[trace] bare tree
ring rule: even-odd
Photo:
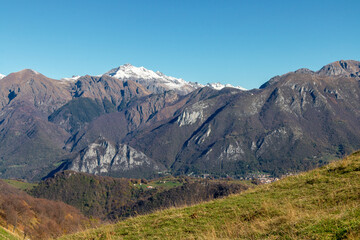
[[[16,230],[17,224],[18,215],[16,211],[12,205],[8,205],[5,209],[5,216],[7,224],[7,225],[10,224],[14,226],[13,232],[14,231]]]

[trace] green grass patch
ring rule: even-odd
[[[2,180],[16,188],[24,191],[26,190],[30,190],[36,186],[38,185],[34,183],[29,183],[17,180],[8,179],[4,179]]]
[[[19,238],[10,233],[4,229],[5,228],[0,227],[0,239],[3,240],[19,240]]]
[[[53,164],[54,167],[58,167],[66,161],[60,161]]]

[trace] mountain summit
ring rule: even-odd
[[[320,69],[317,73],[321,75],[332,76],[337,76],[356,77],[360,77],[360,63],[359,61],[349,60],[341,60],[329,64]]]
[[[161,93],[165,91],[173,90],[179,94],[184,95],[193,91],[194,90],[205,86],[199,83],[188,82],[180,78],[171,77],[164,74],[158,71],[154,72],[143,67],[136,67],[130,64],[125,64],[119,67],[115,68],[104,74],[112,77],[123,80],[131,80],[139,83],[152,92],[157,93]],[[234,88],[242,90],[246,90],[245,88],[238,86],[233,86],[230,84],[212,83],[208,83],[206,86],[209,87],[216,90],[220,90],[226,87]]]
[[[152,92],[157,93],[161,93],[165,91],[172,90],[180,94],[186,94],[202,86],[198,84],[194,83],[186,82],[184,79],[167,76],[159,71],[155,72],[147,69],[143,67],[137,67],[130,64],[126,64],[119,67],[112,69],[104,74],[121,80],[131,80],[139,83]]]
[[[147,79],[164,79],[168,78],[174,80],[181,80],[176,78],[166,76],[160,72],[155,72],[151,70],[149,70],[143,67],[137,67],[128,63],[113,69],[107,72],[106,75],[107,75],[120,79],[140,78]]]

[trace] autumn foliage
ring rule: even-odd
[[[24,192],[17,189],[0,180],[0,224],[10,230],[25,238],[36,239],[45,239],[57,237],[64,234],[73,232],[82,228],[88,223],[87,219],[75,208],[64,203],[43,199],[39,199],[32,197]]]

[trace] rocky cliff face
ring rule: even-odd
[[[103,138],[99,138],[99,139],[82,150],[78,154],[65,169],[73,170],[75,171],[101,175],[107,175],[132,176],[136,175],[143,176],[148,176],[165,170],[165,168],[146,156],[145,154],[125,144],[118,144],[116,145],[112,144]]]

